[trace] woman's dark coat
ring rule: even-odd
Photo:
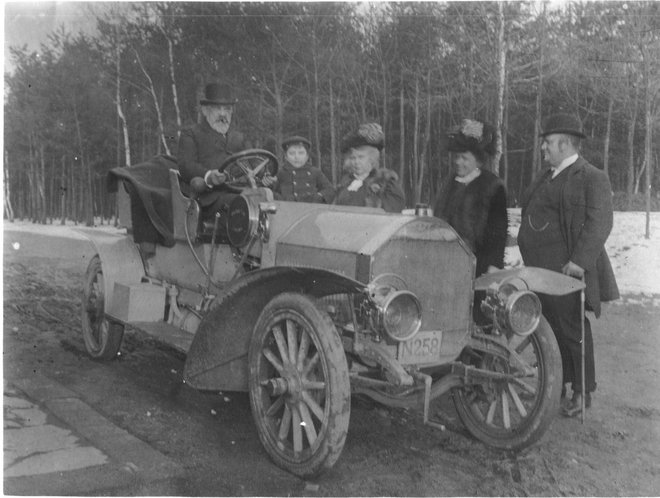
[[[477,257],[476,276],[483,275],[491,265],[498,268],[502,268],[504,264],[504,254],[507,237],[508,223],[506,193],[503,182],[494,174],[483,169],[479,176],[466,185],[460,183],[451,178],[442,188],[434,206],[434,215],[448,222],[467,244]]]
[[[378,207],[390,212],[401,212],[405,206],[405,195],[398,183],[398,175],[393,171],[383,168],[378,168],[372,170],[368,177],[364,180],[363,185],[356,191],[349,191],[348,187],[354,179],[352,175],[348,174],[343,176],[337,189],[337,194],[334,203],[340,205],[365,206],[368,207]]]

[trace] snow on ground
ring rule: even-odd
[[[660,212],[650,213],[650,239],[645,239],[646,213],[642,212],[615,212],[613,229],[606,243],[606,250],[609,256],[621,294],[626,296],[625,303],[641,302],[650,303],[656,306],[660,306]],[[505,265],[510,266],[520,266],[522,262],[518,246],[514,245],[506,248]],[[517,237],[518,230],[520,223],[520,209],[510,209],[509,214],[510,221],[509,232],[510,237]]]
[[[660,306],[660,212],[651,213],[650,224],[650,239],[645,238],[646,213],[642,212],[615,212],[613,230],[605,245],[614,270],[621,293],[626,295],[636,295],[645,302],[651,299],[654,304]],[[84,228],[84,225],[75,226],[69,223],[65,226],[59,225],[57,221],[51,225],[38,225],[21,221],[10,223],[4,220],[3,232],[8,230],[29,231],[45,234],[56,235],[80,239],[85,239],[82,235],[76,232],[76,228]],[[510,209],[509,214],[510,221],[509,232],[510,240],[516,239],[520,222],[520,209]],[[520,266],[522,262],[517,245],[507,247],[505,260],[508,267]],[[97,226],[97,229],[115,233],[126,232],[108,224]],[[628,303],[636,298],[629,296]]]
[[[86,240],[86,237],[77,230],[88,230],[92,227],[87,227],[83,224],[74,225],[73,222],[67,221],[66,225],[61,225],[58,219],[51,224],[47,224],[43,225],[21,220],[10,222],[3,220],[3,233],[7,231],[25,231],[47,235],[64,237],[82,240]],[[111,224],[97,224],[93,228],[101,231],[112,233],[126,233],[126,229],[117,229]]]

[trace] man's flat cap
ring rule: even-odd
[[[283,150],[286,151],[289,146],[297,144],[303,145],[308,151],[311,149],[311,142],[304,137],[296,135],[287,137],[283,140],[281,145]]]

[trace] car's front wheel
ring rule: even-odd
[[[85,277],[82,300],[82,330],[85,346],[89,355],[97,359],[107,360],[115,358],[121,346],[124,332],[124,325],[110,320],[105,316],[105,298],[104,283],[101,259],[96,254],[89,263]]]
[[[515,362],[498,355],[482,351],[474,351],[468,362],[478,368],[504,374],[501,379],[494,378],[484,382],[453,390],[453,398],[458,415],[470,433],[476,438],[493,447],[510,450],[520,450],[533,444],[543,435],[558,412],[562,379],[562,367],[560,353],[553,332],[546,319],[542,318],[535,332],[525,337],[513,335],[508,347],[516,353]]]
[[[261,442],[271,458],[279,466],[301,477],[313,476],[331,467],[337,460],[344,446],[350,417],[350,385],[346,359],[341,341],[329,316],[317,308],[313,300],[301,294],[283,293],[271,300],[258,318],[252,337],[248,355],[250,400],[253,415]]]

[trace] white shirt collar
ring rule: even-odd
[[[480,176],[481,172],[482,171],[478,168],[477,168],[470,173],[462,177],[456,176],[454,180],[460,183],[468,184],[475,179]]]
[[[578,158],[578,154],[574,154],[574,155],[568,157],[563,160],[560,164],[560,165],[555,168],[552,168],[553,173],[552,174],[552,178],[554,178],[559,174],[565,169],[574,163]]]

